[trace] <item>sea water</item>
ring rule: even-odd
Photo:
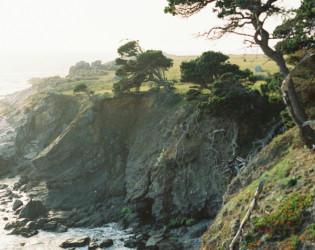
[[[38,234],[29,238],[26,238],[19,235],[7,235],[13,230],[4,230],[5,224],[16,219],[17,217],[12,209],[13,202],[18,198],[15,198],[11,200],[6,197],[2,197],[1,193],[5,192],[6,189],[13,190],[14,183],[18,182],[19,177],[14,178],[0,179],[0,184],[5,184],[9,186],[4,189],[0,189],[0,249],[3,250],[27,250],[41,250],[60,249],[59,246],[65,240],[75,237],[88,236],[92,239],[101,242],[105,239],[113,239],[114,245],[108,249],[114,250],[131,249],[124,247],[123,240],[128,239],[131,235],[130,230],[123,231],[118,228],[117,224],[113,223],[107,224],[102,227],[92,228],[69,228],[67,232],[60,233],[50,232],[39,230]],[[13,191],[14,197],[21,197],[19,198],[25,205],[29,199],[23,192]],[[80,248],[75,249],[88,249],[88,246]]]
[[[67,75],[70,67],[79,61],[83,61],[92,62],[98,60],[102,60],[102,62],[113,60],[112,56],[101,53],[82,54],[78,53],[74,54],[34,54],[29,54],[26,53],[22,54],[0,54],[0,100],[5,96],[27,88],[31,86],[28,82],[29,79],[37,77],[41,78],[46,77],[59,75],[59,76],[63,77]]]

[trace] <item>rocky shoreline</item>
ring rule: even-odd
[[[56,233],[56,238],[61,233],[65,232],[69,229],[67,228],[85,226],[81,218],[87,214],[76,209],[72,211],[48,211],[46,207],[39,200],[28,200],[18,189],[24,181],[21,178],[12,188],[5,184],[0,184],[0,201],[3,209],[14,214],[10,219],[6,217],[2,218],[4,221],[8,221],[3,228],[8,231],[8,235],[19,235],[26,238],[29,238],[39,233],[39,231],[46,231]],[[167,226],[147,224],[143,225],[140,219],[134,215],[129,217],[121,218],[118,222],[119,228],[126,230],[127,228],[130,235],[128,238],[122,239],[124,247],[136,249],[199,249],[201,245],[200,236],[203,234],[210,222],[211,221],[204,221],[189,227],[180,227],[175,229],[171,229]],[[85,245],[89,249],[106,248],[111,247],[114,243],[112,239],[107,239],[91,238],[88,236],[81,236],[67,239],[59,245],[62,248],[84,247]],[[89,216],[84,218],[85,221],[92,219]],[[8,206],[12,206],[11,210]],[[86,228],[87,232],[90,229]]]

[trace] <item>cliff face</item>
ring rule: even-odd
[[[226,169],[229,160],[232,156],[234,148],[232,142],[237,134],[238,126],[231,121],[202,117],[199,113],[188,106],[183,105],[178,97],[155,94],[148,94],[140,97],[128,97],[120,99],[103,100],[81,112],[57,138],[37,156],[32,160],[33,168],[33,174],[29,175],[32,185],[26,188],[31,196],[43,199],[46,206],[50,208],[66,209],[92,207],[101,213],[105,221],[111,220],[113,215],[123,207],[127,206],[142,215],[160,220],[172,217],[180,216],[186,218],[194,217],[198,218],[209,217],[214,217],[221,204],[222,200],[230,174]],[[219,129],[218,133],[211,133]]]
[[[40,152],[58,135],[62,132],[77,114],[77,105],[74,100],[63,95],[59,95],[52,93],[39,93],[34,95],[35,90],[29,89],[10,96],[0,102],[1,107],[0,112],[0,175],[10,172],[15,165],[27,165],[29,160],[33,158]]]

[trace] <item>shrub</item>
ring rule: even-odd
[[[179,225],[179,222],[177,218],[170,218],[169,221],[168,226],[171,227],[175,227]]]
[[[194,218],[191,218],[187,219],[185,223],[187,227],[188,226],[191,226],[195,224],[196,224],[196,220]]]
[[[287,130],[295,126],[295,124],[290,115],[289,114],[289,113],[286,109],[282,111],[281,110],[280,115],[282,120],[284,124],[286,130]]]
[[[75,93],[78,92],[86,92],[87,90],[87,85],[84,83],[78,83],[74,88],[73,92]]]
[[[292,236],[288,238],[284,241],[285,247],[285,249],[297,249],[300,242],[301,242],[298,236],[296,235],[292,235]]]
[[[313,223],[310,224],[306,227],[304,232],[300,238],[300,241],[309,240],[314,240],[315,238],[315,224]]]
[[[125,207],[121,209],[119,213],[120,217],[121,216],[127,217],[133,214],[132,208],[131,210],[129,207]]]
[[[261,218],[253,218],[253,222],[260,233],[266,233],[272,237],[278,236],[283,237],[287,236],[291,233],[296,233],[302,228],[300,228],[302,224],[305,219],[306,214],[306,210],[309,206],[311,201],[311,196],[302,195],[298,195],[294,193],[287,198],[286,198],[281,201],[278,209],[270,214],[266,214]]]
[[[226,116],[231,117],[237,120],[250,120],[259,122],[264,121],[271,116],[277,116],[283,108],[282,106],[274,103],[269,102],[267,98],[260,95],[258,91],[248,91],[242,84],[241,85],[231,72],[223,75],[220,79],[213,84],[213,88],[208,101],[201,104],[200,106],[205,112],[210,114],[214,116]]]

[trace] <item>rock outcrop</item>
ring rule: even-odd
[[[160,220],[178,216],[186,218],[195,217],[200,218],[214,217],[222,201],[222,196],[225,191],[226,183],[226,178],[230,178],[231,173],[218,167],[227,167],[229,159],[233,156],[233,141],[237,135],[237,125],[227,120],[196,117],[191,123],[193,111],[191,107],[183,108],[180,104],[180,99],[170,96],[158,94],[148,94],[141,97],[129,97],[99,101],[94,107],[90,107],[80,113],[76,118],[55,140],[31,161],[38,176],[33,177],[41,181],[37,186],[28,189],[34,197],[39,197],[47,207],[57,209],[70,210],[74,207],[83,209],[86,213],[80,219],[88,217],[84,223],[96,223],[97,219],[91,221],[91,212],[87,210],[99,211],[98,221],[106,222],[117,219],[117,212],[124,207],[128,207],[145,220],[155,219]],[[222,133],[210,138],[211,133],[220,128]],[[212,148],[215,139],[216,149]],[[189,132],[183,134],[184,129]]]
[[[186,105],[181,98],[173,94],[147,93],[141,96],[129,96],[117,99],[96,99],[84,108],[79,108],[75,101],[69,97],[51,92],[37,96],[31,96],[25,103],[14,128],[14,137],[7,141],[14,144],[11,158],[0,157],[0,161],[12,159],[18,162],[21,178],[14,188],[22,190],[28,194],[30,198],[41,200],[48,210],[71,211],[72,215],[67,221],[66,226],[98,226],[104,223],[121,219],[123,215],[118,212],[127,207],[134,215],[128,223],[135,223],[159,221],[165,224],[172,218],[190,219],[214,218],[220,205],[228,182],[236,171],[229,165],[236,157],[237,148],[236,141],[243,134],[249,133],[245,124],[238,124],[228,119],[203,116],[190,105]],[[11,152],[7,146],[7,155]]]
[[[22,167],[26,166],[25,162],[28,162],[35,157],[59,135],[69,124],[76,115],[78,111],[76,103],[72,98],[63,95],[43,92],[32,95],[36,88],[33,88],[33,91],[27,90],[14,94],[1,101],[3,107],[0,111],[0,176],[4,176],[10,172],[15,171],[11,168],[21,165]]]

